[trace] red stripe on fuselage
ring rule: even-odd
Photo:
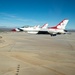
[[[47,29],[58,29],[56,26],[54,27],[50,27]]]

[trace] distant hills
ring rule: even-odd
[[[1,27],[0,28],[0,32],[8,32],[12,30],[13,28]],[[66,31],[71,32],[75,32],[75,29],[66,29]]]
[[[67,29],[68,32],[75,32],[75,29]]]
[[[0,27],[0,32],[7,32],[11,31],[12,28],[2,27]]]

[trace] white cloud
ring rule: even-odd
[[[0,13],[0,16],[1,14],[4,18],[5,19],[10,19],[10,18],[21,21],[26,22],[28,22],[39,23],[38,21],[31,19],[18,18],[17,16],[11,14],[5,13]]]
[[[15,18],[17,16],[5,13],[0,13],[0,15],[7,16],[5,17]]]
[[[44,22],[37,21],[33,19],[28,19],[22,18],[12,14],[4,13],[0,13],[1,17],[2,15],[2,20],[1,18],[2,22],[4,21],[6,22],[2,24],[4,25],[8,25],[6,24],[11,25],[13,26],[26,24],[33,25],[42,23]],[[8,23],[7,24],[7,22],[8,22]],[[16,24],[17,25],[15,25],[15,24]]]
[[[28,19],[16,18],[16,20],[23,21],[23,22],[30,21]]]
[[[32,19],[28,19],[18,18],[16,20],[22,21],[25,22],[29,22],[36,23],[40,23],[37,21]]]

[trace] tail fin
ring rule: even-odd
[[[65,19],[62,21],[56,26],[55,27],[59,29],[65,29],[66,26],[69,20],[67,19]]]
[[[44,27],[44,29],[48,27],[48,23],[44,24],[41,28],[43,29]]]

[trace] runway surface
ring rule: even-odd
[[[60,35],[53,37],[52,37],[49,35],[35,35],[27,34],[23,32],[8,32],[6,33],[0,33],[0,36],[2,36],[2,38],[0,38],[0,75],[75,75],[75,33],[70,34]]]

